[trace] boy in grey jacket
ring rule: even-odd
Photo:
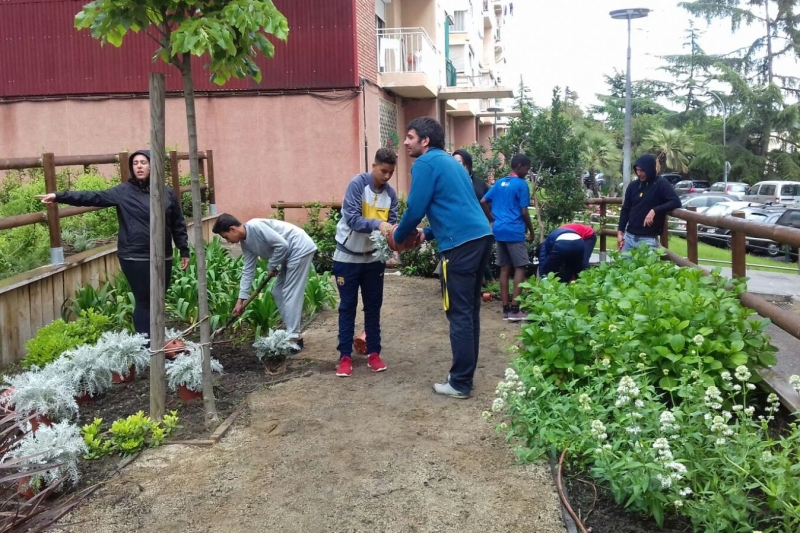
[[[233,312],[234,317],[243,313],[243,302],[249,297],[259,256],[268,261],[268,269],[271,276],[277,277],[272,293],[287,332],[298,335],[297,343],[302,349],[303,341],[299,336],[306,283],[317,247],[313,241],[301,228],[283,221],[272,219],[252,219],[243,224],[232,215],[224,213],[219,216],[212,229],[214,233],[219,235],[231,244],[240,243],[244,257],[244,262],[240,286],[239,298]]]

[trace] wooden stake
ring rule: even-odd
[[[165,75],[160,73],[151,73],[149,78],[151,131],[150,136],[151,166],[150,183],[150,340],[151,355],[150,378],[150,415],[153,420],[161,421],[165,413],[166,390],[165,375],[165,228],[164,188],[165,172]]]

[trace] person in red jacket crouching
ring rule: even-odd
[[[592,227],[590,226],[577,223],[562,225],[562,228],[570,229],[579,234],[584,243],[585,249],[583,261],[583,269],[588,268],[590,259],[597,241],[597,236]]]

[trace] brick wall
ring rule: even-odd
[[[373,82],[377,82],[377,46],[375,16],[375,4],[374,0],[354,0],[356,4],[357,30],[358,60],[358,70],[359,76]]]

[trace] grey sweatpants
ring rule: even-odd
[[[287,332],[300,335],[300,330],[306,285],[314,254],[313,252],[299,257],[290,256],[277,277],[272,290],[272,294],[284,323]]]

